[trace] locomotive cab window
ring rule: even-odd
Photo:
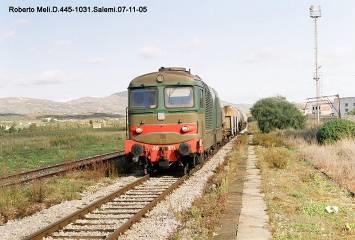
[[[192,107],[194,106],[193,93],[193,88],[191,87],[168,87],[164,89],[165,101],[165,106],[168,108],[177,108],[188,107]]]
[[[130,91],[130,108],[156,108],[157,106],[157,89],[153,88],[144,88],[140,89],[134,89]]]

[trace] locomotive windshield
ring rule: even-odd
[[[141,89],[134,89],[130,91],[130,107],[133,108],[156,108],[157,106],[157,89],[153,88],[143,88]]]
[[[165,89],[165,106],[169,108],[192,107],[194,106],[193,95],[193,88],[191,87],[168,87],[166,88]]]

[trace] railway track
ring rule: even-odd
[[[81,159],[54,165],[29,171],[6,176],[0,178],[0,186],[8,186],[12,185],[19,184],[52,176],[66,173],[66,172],[96,164],[106,162],[123,156],[123,151],[113,152],[109,153]]]
[[[116,239],[136,222],[140,220],[144,215],[186,180],[191,175],[202,167],[203,163],[194,167],[188,174],[181,177],[170,176],[152,177],[146,175],[118,190],[86,206],[48,226],[24,238],[24,240],[38,240],[42,239],[49,240],[60,240],[83,239],[87,240],[102,239],[111,240]],[[206,158],[205,162],[211,158],[214,154]]]
[[[66,217],[31,235],[25,238],[27,240],[48,239],[115,239],[130,227],[133,223],[138,221],[142,217],[157,204],[188,178],[188,174],[181,177],[168,176],[156,177],[150,177],[147,175],[103,198],[98,200]],[[200,168],[196,168],[191,171],[194,172]]]

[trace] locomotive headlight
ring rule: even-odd
[[[143,132],[143,129],[138,127],[139,128],[135,128],[137,129],[135,130],[137,134],[139,134]]]
[[[185,133],[189,131],[190,130],[188,126],[183,126],[181,129],[181,131]]]

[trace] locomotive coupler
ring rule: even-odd
[[[139,161],[139,156],[133,156],[132,159],[133,162],[136,163]]]
[[[158,163],[160,168],[167,169],[169,168],[169,161],[167,159],[163,158],[161,158]]]

